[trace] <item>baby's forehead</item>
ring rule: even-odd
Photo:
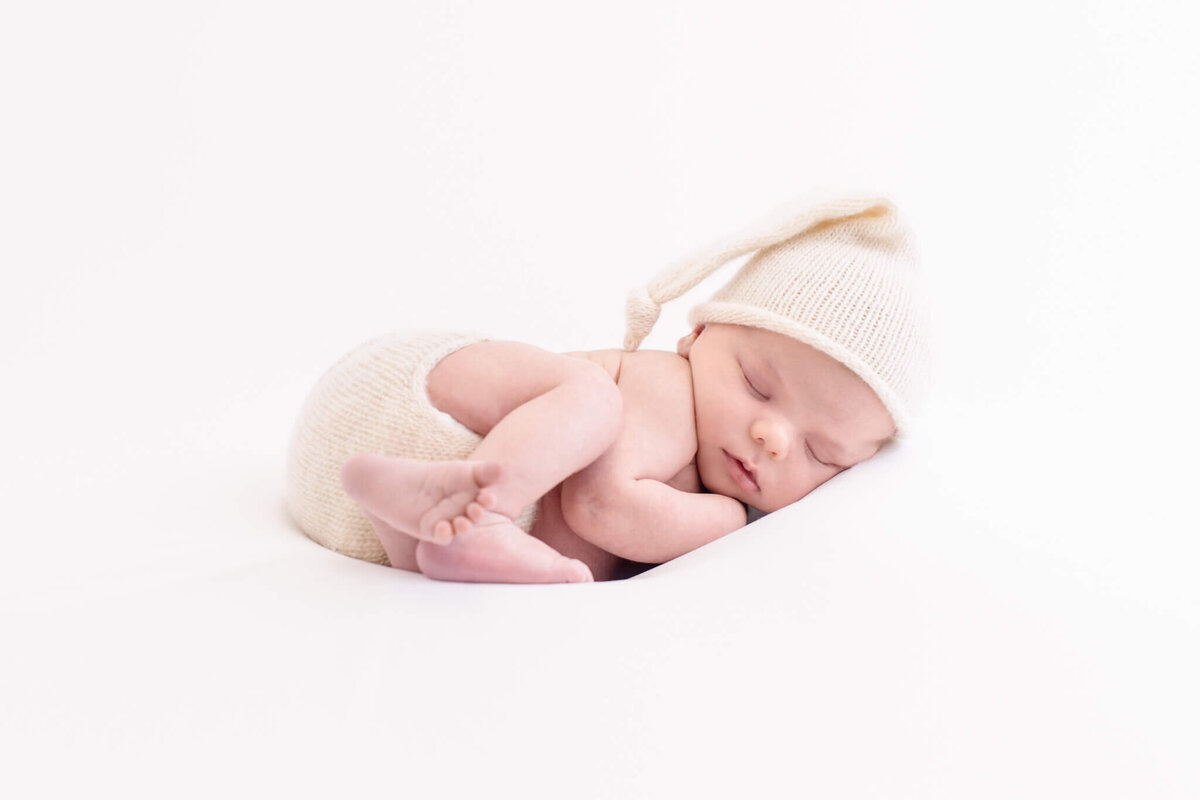
[[[859,377],[841,362],[812,345],[799,339],[768,329],[737,325],[721,326],[726,329],[728,346],[740,356],[752,358],[764,368],[775,373],[776,377],[802,380],[824,375],[844,381],[856,381]]]
[[[743,336],[740,349],[756,357],[782,376],[807,376],[821,371],[842,372],[853,374],[845,365],[806,342],[773,331],[758,329],[746,329],[752,332]]]

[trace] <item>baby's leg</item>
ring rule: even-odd
[[[496,512],[514,519],[527,504],[537,501],[567,477],[595,461],[613,443],[620,425],[622,402],[616,383],[604,368],[590,361],[550,352],[522,343],[485,341],[459,350],[442,360],[428,376],[428,394],[436,407],[484,437],[469,458],[478,461],[493,461],[500,465],[499,475],[489,489],[494,495]],[[469,524],[468,518],[455,521]]]
[[[368,518],[383,547],[389,563],[393,567],[414,572],[421,572],[420,568],[416,559],[416,550],[419,540],[400,531],[390,525],[364,508],[364,512]]]
[[[377,456],[355,456],[343,472],[343,484],[369,515],[394,565],[408,568],[412,559],[431,577],[459,580],[526,582],[591,580],[583,563],[566,558],[511,523],[514,517],[568,476],[595,460],[613,442],[620,419],[620,396],[608,372],[595,364],[516,343],[485,342],[462,349],[443,360],[429,376],[429,394],[435,405],[485,437],[467,462],[425,462]],[[451,530],[456,542],[439,553],[435,542],[445,542]],[[424,540],[415,550],[396,533]]]

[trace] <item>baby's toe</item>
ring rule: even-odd
[[[577,559],[571,559],[567,582],[577,583],[595,582],[589,567],[581,561]]]
[[[495,508],[497,501],[497,497],[495,491],[489,488],[479,490],[474,501],[483,509],[488,510]]]
[[[501,468],[499,463],[494,461],[483,461],[475,463],[474,469],[474,480],[479,487],[484,487],[495,483],[500,477]]]
[[[471,522],[468,518],[461,516],[456,516],[453,521],[453,525],[454,531],[458,534],[463,534],[469,531],[473,527]]]
[[[453,528],[449,522],[443,520],[438,522],[433,526],[432,533],[432,541],[439,544],[446,544],[452,539],[453,533]]]

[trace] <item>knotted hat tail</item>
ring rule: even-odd
[[[759,250],[711,300],[692,309],[690,323],[729,323],[768,329],[808,343],[847,366],[873,389],[891,414],[900,434],[910,427],[912,411],[924,393],[928,372],[928,323],[911,237],[890,200],[876,196],[824,197],[807,196],[782,205],[748,227],[669,266],[644,287],[631,292],[627,300],[625,349],[634,351],[655,326],[662,305],[682,295],[732,259]]]

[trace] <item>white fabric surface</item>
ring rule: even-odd
[[[1027,4],[986,19],[962,4],[615,4],[587,18],[558,4],[118,4],[9,5],[0,15],[0,270],[0,443],[0,537],[0,795],[167,797],[1194,797],[1200,794],[1196,487],[1194,203],[1197,75],[1194,47],[1178,4]],[[284,447],[305,392],[334,357],[371,335],[398,327],[465,327],[566,350],[619,343],[624,293],[674,258],[806,187],[849,183],[892,194],[913,223],[940,307],[941,377],[923,436],[835,479],[805,501],[629,582],[563,587],[455,586],[345,558],[316,546],[288,524],[282,506]],[[686,299],[666,311],[647,347],[669,348],[685,330]]]

